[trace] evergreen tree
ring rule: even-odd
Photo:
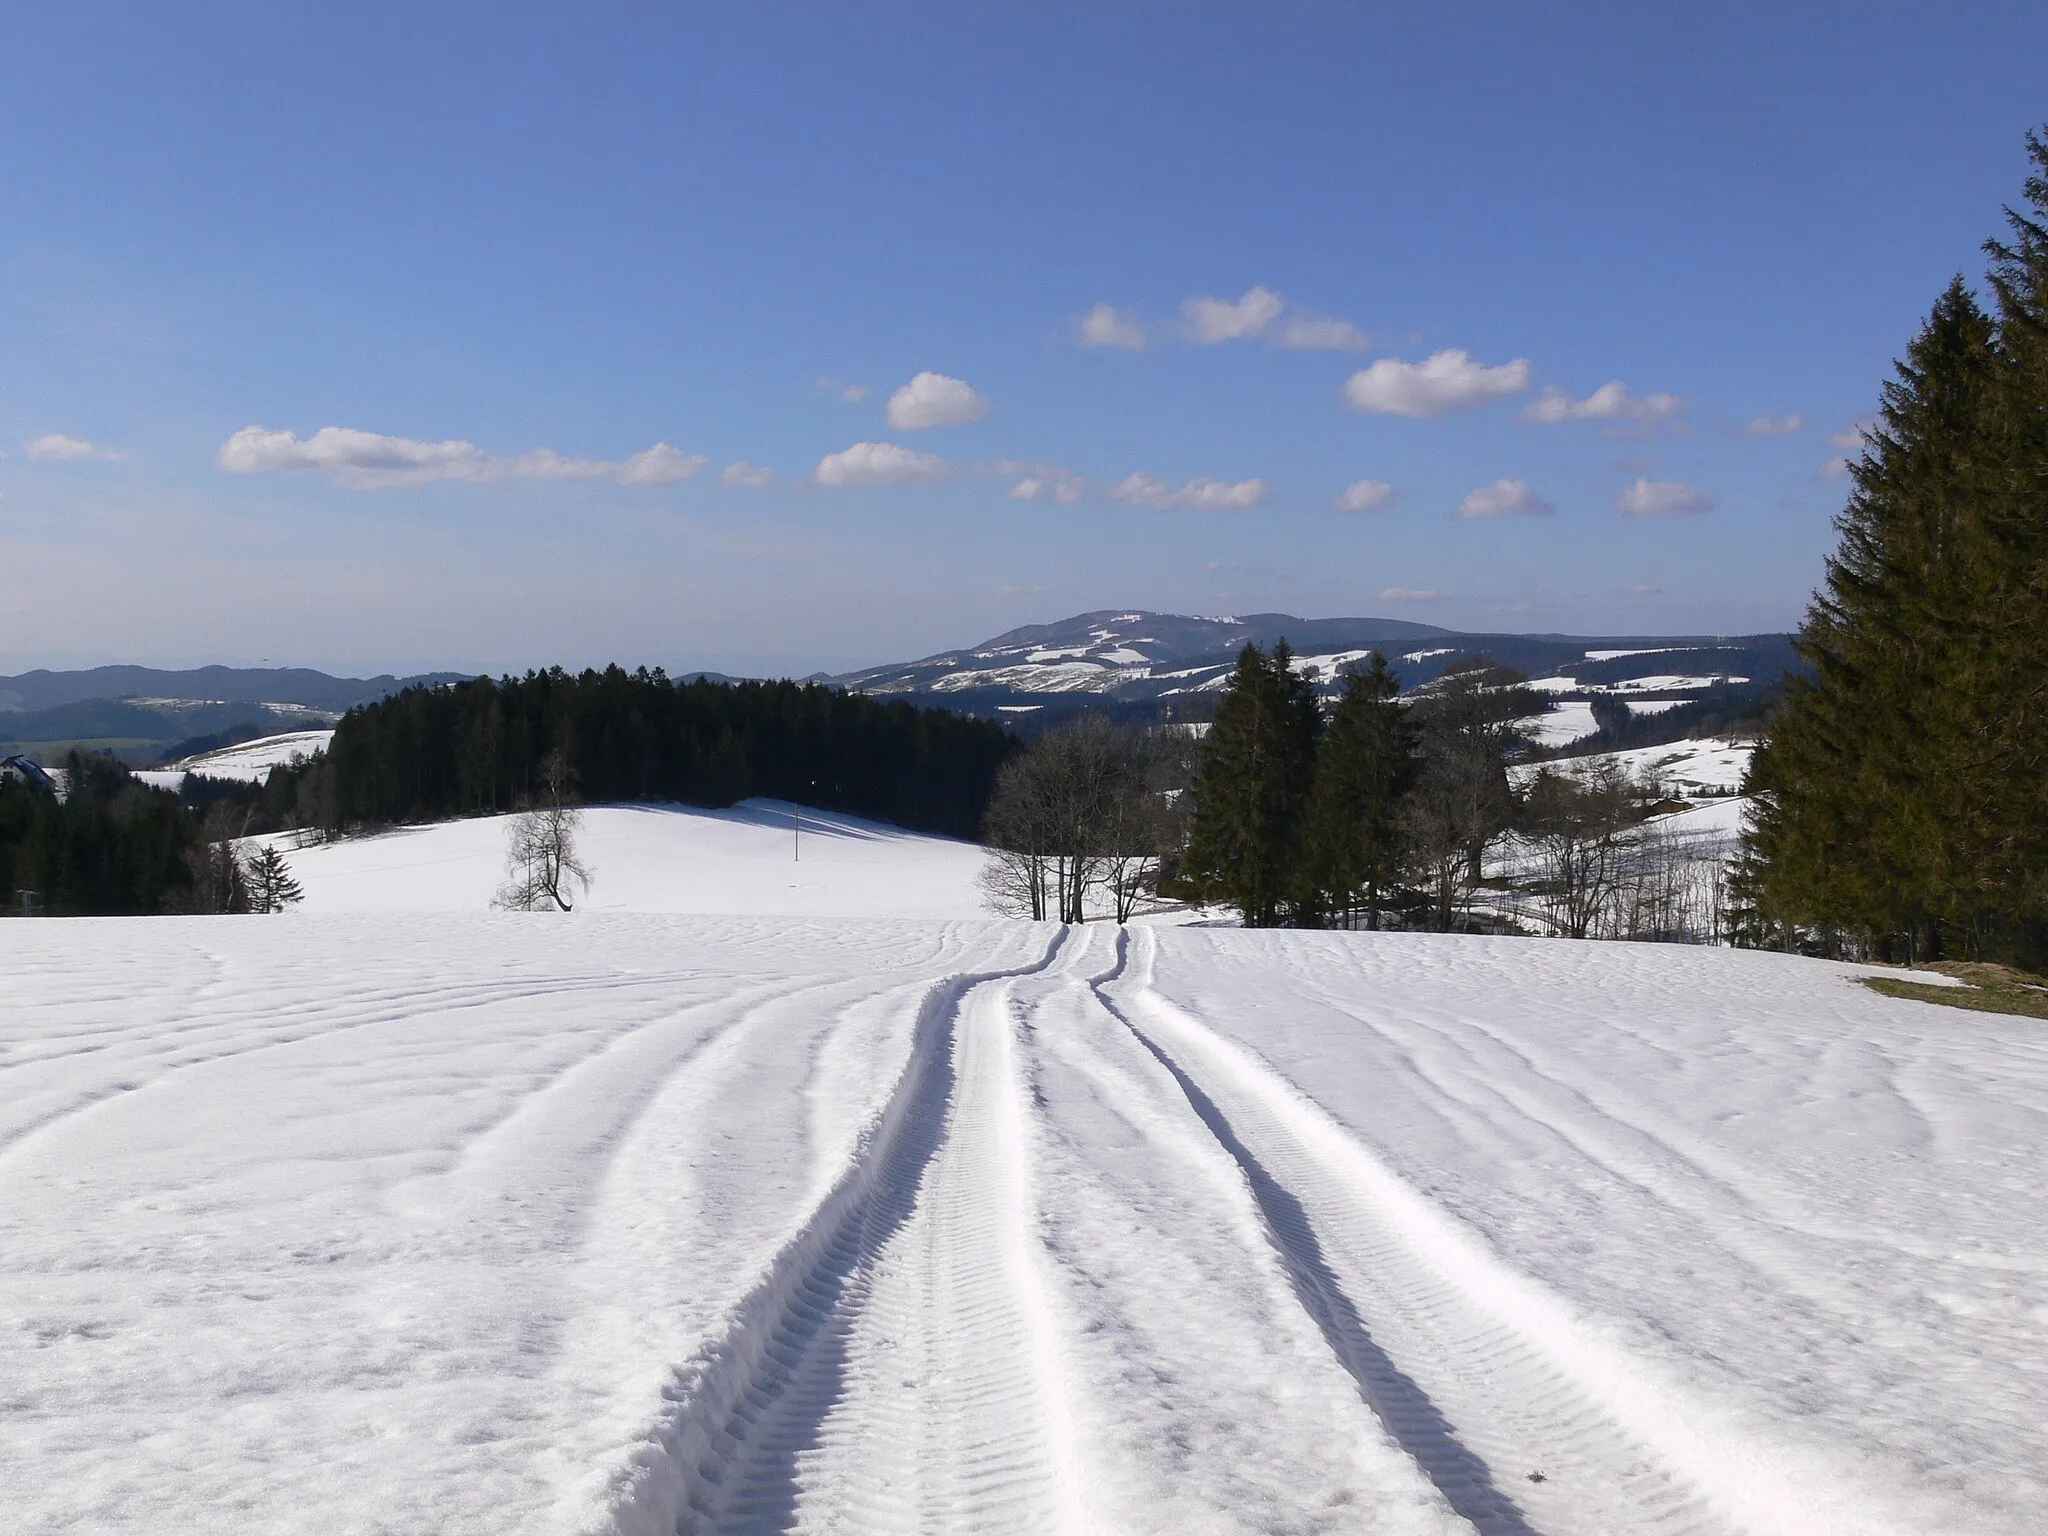
[[[1836,525],[1841,539],[1801,632],[1800,647],[1813,675],[1790,680],[1784,711],[1752,770],[1750,789],[1760,797],[1752,838],[1754,896],[1763,914],[1783,922],[1899,937],[1906,951],[1924,949],[1934,923],[1961,921],[1979,866],[1969,757],[1978,748],[1969,717],[1983,703],[1978,676],[1992,638],[1975,613],[1989,573],[1981,516],[1986,488],[1983,430],[1995,368],[1994,325],[1958,277],[1945,291],[1884,391],[1880,417],[1851,473],[1854,489]]]
[[[1400,878],[1404,856],[1400,803],[1415,778],[1414,726],[1398,701],[1399,681],[1377,651],[1365,672],[1347,668],[1341,693],[1325,727],[1317,755],[1310,821],[1313,875],[1327,910],[1352,925],[1361,908],[1371,929],[1378,930],[1385,900]]]
[[[1312,685],[1292,669],[1292,652],[1283,638],[1268,657],[1248,643],[1225,686],[1202,755],[1197,788],[1198,800],[1183,868],[1185,882],[1199,899],[1236,907],[1248,928],[1315,923],[1320,916],[1312,882],[1304,865],[1304,826],[1313,784],[1321,712]]]
[[[1988,314],[1958,277],[1942,295],[1884,391],[1880,418],[1852,472],[1854,488],[1837,526],[1842,538],[1800,637],[1813,677],[1795,682],[1748,785],[1760,798],[1737,888],[1758,936],[1813,938],[1917,959],[1941,952],[2039,965],[2048,957],[2048,143],[2029,134],[2028,212],[2008,210],[2009,241],[1988,243],[1994,309]]]
[[[303,900],[304,891],[291,872],[289,864],[274,845],[264,843],[244,863],[243,876],[248,895],[249,910],[254,913],[273,914]]]

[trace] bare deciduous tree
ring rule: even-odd
[[[980,878],[987,904],[1005,914],[1073,922],[1085,921],[1092,891],[1107,892],[1117,921],[1127,921],[1141,895],[1155,882],[1166,798],[1148,782],[1152,754],[1147,739],[1098,715],[1084,714],[1042,735],[1000,770],[984,825],[989,854]]]
[[[576,841],[582,827],[580,811],[570,802],[570,776],[564,754],[558,749],[543,759],[541,795],[512,819],[506,862],[506,878],[492,904],[512,911],[572,910],[571,896],[579,897],[593,879],[580,859]]]

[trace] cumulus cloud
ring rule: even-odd
[[[1189,480],[1177,488],[1156,477],[1135,472],[1109,491],[1113,500],[1162,511],[1179,510],[1214,513],[1243,510],[1259,505],[1267,497],[1268,485],[1263,479],[1255,478],[1232,483],[1204,476]]]
[[[1007,494],[1010,498],[1025,501],[1049,500],[1062,505],[1070,505],[1080,500],[1087,486],[1086,479],[1061,466],[1040,462],[996,458],[973,466],[980,473],[1016,480]]]
[[[1416,364],[1385,357],[1351,376],[1345,387],[1346,399],[1358,410],[1432,420],[1457,411],[1483,406],[1497,399],[1520,393],[1528,387],[1530,366],[1524,358],[1491,367],[1474,362],[1463,349],[1445,349]]]
[[[1860,451],[1865,445],[1866,436],[1876,425],[1876,417],[1866,416],[1851,423],[1847,428],[1830,435],[1827,441],[1829,446],[1843,451]]]
[[[814,394],[821,397],[829,395],[848,403],[858,403],[871,392],[869,386],[861,383],[846,383],[827,376],[819,376],[814,385]]]
[[[1618,496],[1616,506],[1625,514],[1635,517],[1650,517],[1702,513],[1714,508],[1714,498],[1695,487],[1680,481],[1654,481],[1640,476]]]
[[[1410,602],[1436,600],[1442,598],[1444,594],[1434,589],[1417,589],[1394,586],[1382,588],[1378,595],[1379,600],[1395,602]]]
[[[1281,315],[1285,306],[1279,295],[1261,286],[1254,286],[1238,299],[1229,300],[1213,296],[1194,296],[1183,301],[1182,312],[1186,332],[1190,339],[1207,344],[1256,336]]]
[[[769,484],[774,476],[770,469],[752,465],[744,461],[735,461],[726,465],[719,473],[719,483],[726,486],[759,489]]]
[[[1684,409],[1684,400],[1662,392],[1640,397],[1633,394],[1622,380],[1609,380],[1583,399],[1576,400],[1557,386],[1546,387],[1541,394],[1518,414],[1520,419],[1549,423],[1585,420],[1623,420],[1650,422],[1666,419]]]
[[[1806,424],[1805,419],[1796,413],[1782,417],[1773,417],[1767,414],[1759,414],[1746,423],[1741,430],[1743,435],[1761,437],[1790,435],[1803,429]]]
[[[1098,303],[1077,322],[1079,341],[1083,346],[1116,348],[1132,350],[1141,349],[1148,345],[1144,327],[1133,317],[1106,303]]]
[[[1200,294],[1182,300],[1180,323],[1148,326],[1136,315],[1100,302],[1077,322],[1078,337],[1083,346],[1141,349],[1157,338],[1177,338],[1203,345],[1258,338],[1276,347],[1300,350],[1359,350],[1370,344],[1366,333],[1350,321],[1286,303],[1280,294],[1257,284],[1235,299]]]
[[[1360,350],[1369,345],[1370,337],[1349,320],[1299,310],[1288,316],[1273,337],[1274,343],[1283,348],[1306,350]]]
[[[1393,498],[1394,488],[1391,484],[1371,479],[1361,479],[1350,484],[1333,499],[1332,505],[1337,511],[1355,512],[1373,510],[1386,506]]]
[[[826,455],[815,470],[816,483],[830,487],[925,484],[938,481],[948,476],[951,466],[939,456],[884,442],[859,442],[840,452]]]
[[[1820,478],[1826,480],[1839,478],[1848,474],[1851,466],[1850,461],[1844,457],[1835,457],[1827,460],[1822,464],[1818,473]]]
[[[275,471],[327,473],[339,483],[366,490],[414,486],[442,480],[479,482],[518,478],[543,479],[609,479],[625,485],[660,485],[687,478],[702,469],[705,459],[660,442],[621,461],[568,457],[548,448],[536,448],[509,460],[492,456],[470,441],[455,439],[432,442],[329,425],[302,440],[294,432],[251,426],[234,433],[217,452],[219,468],[243,474]]]
[[[657,485],[673,483],[693,476],[701,470],[707,461],[704,455],[686,453],[663,442],[659,442],[619,462],[613,478],[624,485]]]
[[[1484,519],[1505,516],[1546,515],[1555,511],[1554,507],[1535,493],[1524,479],[1505,477],[1469,493],[1458,506],[1457,515],[1464,519]]]
[[[105,460],[119,460],[126,457],[123,452],[98,445],[88,440],[60,433],[50,433],[25,441],[24,450],[31,461],[66,461],[92,459]]]
[[[894,393],[888,401],[886,418],[889,425],[899,430],[914,430],[967,423],[984,419],[989,413],[988,399],[960,379],[927,370],[919,373]]]

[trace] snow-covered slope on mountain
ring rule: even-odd
[[[1179,700],[1199,712],[1222,687],[1242,646],[1287,641],[1301,670],[1327,693],[1338,689],[1345,667],[1365,664],[1375,650],[1384,653],[1408,689],[1425,684],[1462,659],[1484,656],[1531,674],[1585,727],[1562,736],[1564,721],[1541,734],[1551,745],[1591,730],[1587,701],[1603,694],[1626,698],[1647,713],[1756,682],[1772,684],[1793,661],[1787,636],[1648,639],[1538,635],[1462,634],[1416,623],[1373,618],[1303,619],[1283,614],[1201,617],[1107,610],[1001,634],[976,646],[831,679],[863,693],[935,696],[935,701],[973,709],[1005,708],[1013,718],[1041,709],[1056,713],[1086,700],[1170,708]]]

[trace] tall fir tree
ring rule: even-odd
[[[1972,880],[1975,813],[1969,715],[1979,701],[1976,677],[1990,635],[1976,622],[1975,599],[1988,580],[1981,520],[1984,485],[1983,431],[1995,369],[1995,327],[1959,278],[1937,303],[1885,390],[1879,419],[1851,472],[1854,489],[1836,525],[1841,539],[1801,632],[1800,649],[1813,674],[1790,682],[1785,709],[1753,769],[1751,788],[1760,795],[1752,838],[1759,909],[1779,921],[1896,937],[1906,951],[1927,948],[1936,924],[1966,921],[1959,886]]]
[[[1352,927],[1361,911],[1370,929],[1377,930],[1386,900],[1400,879],[1404,854],[1400,802],[1414,780],[1416,743],[1413,724],[1398,701],[1399,680],[1376,651],[1366,671],[1346,670],[1342,691],[1326,724],[1318,752],[1309,821],[1310,867],[1326,911]]]
[[[1750,780],[1760,799],[1739,883],[1760,918],[1787,939],[1799,928],[1839,932],[1902,959],[1939,953],[2040,964],[2048,958],[2048,142],[2029,134],[2028,211],[2007,210],[2010,240],[1988,242],[1994,310],[1987,314],[1959,277],[1940,298],[1885,389],[1879,420],[1852,472],[1852,495],[1837,525],[1842,538],[1801,634],[1812,677],[1795,681]]]
[[[1247,928],[1315,923],[1319,916],[1313,886],[1304,867],[1305,824],[1313,783],[1321,716],[1314,688],[1292,668],[1292,652],[1283,638],[1268,656],[1248,643],[1219,699],[1215,720],[1204,743],[1197,784],[1197,804],[1183,867],[1184,877],[1200,899],[1237,908]]]

